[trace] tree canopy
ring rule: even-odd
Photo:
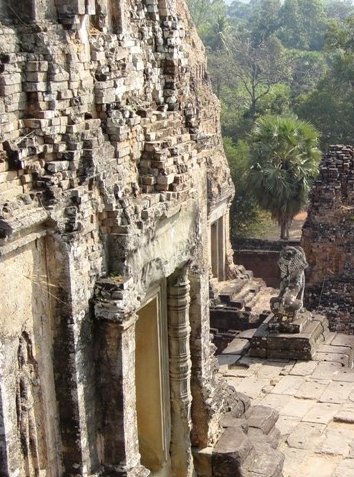
[[[231,164],[240,161],[243,167],[252,147],[253,129],[257,121],[268,115],[288,116],[313,124],[318,131],[320,148],[324,151],[332,143],[353,143],[354,101],[354,3],[350,0],[252,0],[246,1],[202,0],[187,0],[207,50],[210,76],[216,93],[222,104],[222,131],[227,145],[226,152]],[[247,232],[247,221],[254,222],[259,208],[254,200],[250,200],[249,194],[245,197],[247,186],[236,188],[235,203],[241,204],[244,199],[251,205],[246,214],[237,214],[234,207],[234,229]]]
[[[317,145],[317,132],[310,124],[291,117],[265,116],[256,122],[251,135],[251,165],[249,175],[249,184],[259,205],[270,212],[281,228],[281,239],[289,239],[289,227],[294,216],[301,211],[306,202],[312,179],[316,176],[321,155]]]

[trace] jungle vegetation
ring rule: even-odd
[[[306,204],[307,193],[317,168],[320,156],[316,143],[322,152],[332,143],[353,144],[354,102],[354,6],[351,0],[188,0],[190,11],[207,51],[209,75],[215,92],[221,101],[222,109],[221,121],[225,150],[236,185],[236,195],[232,209],[232,234],[237,237],[247,237],[263,232],[266,210],[279,224],[284,239],[292,216]],[[264,174],[275,183],[278,176],[277,188],[272,187],[274,197],[266,198]],[[304,154],[304,133],[309,135],[309,155]],[[288,175],[296,170],[302,179],[302,188],[297,180]],[[282,209],[289,217],[286,223],[280,218]],[[285,197],[291,198],[288,206]]]

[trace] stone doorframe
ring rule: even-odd
[[[122,308],[122,293],[124,296],[124,284],[118,283],[113,279],[103,279],[96,284],[95,315],[97,326],[97,349],[98,372],[97,381],[99,385],[98,394],[100,413],[98,417],[97,435],[100,448],[98,450],[104,471],[111,476],[123,477],[147,477],[151,472],[141,465],[139,449],[136,401],[135,354],[137,311],[123,313]],[[168,332],[171,429],[171,440],[169,444],[169,451],[171,458],[171,477],[193,477],[193,463],[190,436],[192,426],[191,417],[191,369],[189,312],[190,296],[190,287],[188,277],[188,267],[186,266],[171,275],[167,280],[167,325]],[[164,285],[160,283],[157,288],[151,288],[143,302],[147,302],[160,294],[162,306],[166,306],[162,297]]]
[[[149,459],[153,461],[150,467],[158,466],[165,467],[169,465],[169,456],[171,436],[170,395],[169,370],[168,335],[166,281],[164,278],[160,283],[150,289],[137,313],[139,317],[136,323],[136,344],[140,344],[142,349],[135,352],[136,359],[135,368],[136,392],[138,434],[143,434],[141,427],[145,427],[145,439],[151,437],[151,449],[153,457]],[[139,441],[141,461],[148,467],[143,460],[149,460],[148,456],[143,455],[142,445]],[[138,358],[141,363],[141,369],[139,370]],[[150,384],[156,388],[151,389]],[[153,336],[154,332],[158,336]],[[153,383],[146,382],[151,380]],[[149,411],[144,415],[145,411]]]
[[[229,204],[228,200],[225,200],[213,208],[209,215],[208,221],[209,223],[209,254],[210,266],[212,271],[213,277],[218,279],[218,281],[222,281],[226,280],[226,269],[227,247],[227,232],[229,225],[229,220],[228,216],[229,212]]]

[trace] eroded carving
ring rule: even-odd
[[[27,333],[24,331],[19,339],[18,354],[17,352],[19,373],[18,374],[16,400],[18,432],[19,432],[25,473],[26,477],[38,477],[40,472],[38,441],[37,432],[35,410],[35,399],[36,389],[39,386],[37,362],[34,358],[32,350],[32,343]]]
[[[303,248],[299,247],[287,246],[281,251],[278,263],[280,269],[281,275],[280,292],[278,296],[271,299],[270,303],[272,311],[278,321],[291,323],[297,316],[303,307],[303,303],[305,283],[305,275],[304,271],[308,266]]]

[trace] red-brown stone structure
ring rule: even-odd
[[[309,264],[305,297],[307,305],[312,309],[316,308],[328,316],[331,329],[352,334],[354,333],[354,257],[353,251],[354,243],[354,146],[335,145],[330,147],[328,152],[324,157],[320,165],[320,173],[313,185],[307,219],[303,228],[302,243]]]

